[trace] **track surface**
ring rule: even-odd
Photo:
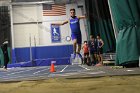
[[[16,81],[33,80],[37,80],[50,78],[55,77],[61,77],[72,78],[89,77],[96,77],[105,76],[122,75],[140,75],[140,68],[113,68],[109,66],[96,67],[94,66],[78,65],[58,65],[60,66],[55,66],[55,68],[56,72],[52,73],[50,73],[50,67],[48,66],[36,67],[32,67],[16,68],[10,68],[6,71],[1,68],[0,69],[0,82],[11,82]]]

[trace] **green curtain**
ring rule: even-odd
[[[91,31],[90,32],[91,35],[92,33],[95,38],[97,35],[98,34],[100,34],[101,38],[103,39],[104,43],[105,44],[103,48],[104,52],[115,52],[116,48],[116,41],[113,28],[111,20],[111,18],[110,14],[107,0],[85,0],[87,13],[88,17],[88,18],[90,21],[90,26],[89,26]]]
[[[112,14],[113,15],[113,19],[118,30],[117,42],[116,49],[116,64],[119,65],[124,64],[128,64],[133,62],[137,62],[139,61],[135,61],[139,59],[140,51],[140,0],[109,0],[110,5]]]
[[[0,49],[0,66],[1,68],[4,64],[4,57],[1,47]],[[10,65],[11,61],[11,60],[10,57],[11,59],[10,54],[10,47],[8,47],[8,53],[9,59],[10,61],[8,62]]]

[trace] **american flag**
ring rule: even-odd
[[[64,5],[56,5],[52,4],[54,5],[48,4],[43,4],[43,16],[57,16],[66,15],[66,6]]]

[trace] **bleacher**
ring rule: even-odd
[[[115,60],[116,54],[114,53],[104,53],[103,56],[103,64],[107,66],[108,65],[115,65]]]

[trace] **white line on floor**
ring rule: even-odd
[[[87,68],[82,65],[78,65],[81,67],[87,70],[91,70]]]
[[[11,80],[15,79],[24,78],[24,79],[33,78],[44,77],[48,77],[43,75],[46,75],[50,73],[45,73],[39,76],[32,75],[20,76],[12,77],[6,76],[2,76],[1,79],[7,80]],[[33,76],[34,76],[35,77],[33,77]]]
[[[102,74],[106,72],[103,71],[99,71],[95,72],[89,72],[86,74]]]
[[[63,72],[68,66],[68,64],[65,68],[60,71],[61,72]]]
[[[39,69],[41,68],[31,68],[33,69],[24,70],[12,73],[6,75],[13,75],[14,74],[21,73],[33,70]]]
[[[133,71],[135,70],[125,70],[129,72]]]
[[[37,74],[41,72],[49,69],[49,68],[45,69],[32,73],[34,74]]]

